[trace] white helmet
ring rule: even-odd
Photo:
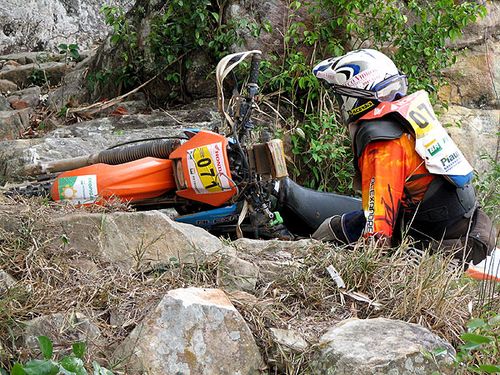
[[[406,95],[407,89],[407,77],[400,73],[392,60],[382,53],[372,49],[362,49],[350,52],[343,56],[330,58],[319,63],[313,69],[314,75],[335,93],[343,118],[346,123],[352,122],[374,108],[381,102],[394,101]]]

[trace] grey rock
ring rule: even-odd
[[[21,133],[29,126],[29,116],[32,111],[28,108],[20,110],[0,111],[0,140],[13,139],[20,138]]]
[[[264,367],[259,351],[250,330],[241,316],[221,290],[215,289],[188,288],[171,290],[158,305],[132,332],[114,353],[115,360],[123,362],[126,373],[177,374],[222,374],[240,375],[261,374],[260,369]]]
[[[50,61],[64,61],[64,55],[47,52],[41,51],[43,52],[25,52],[13,53],[0,56],[0,60],[14,61],[22,65],[28,64],[49,62]]]
[[[486,17],[478,19],[477,21],[463,29],[463,35],[456,40],[447,42],[447,46],[451,48],[460,48],[469,47],[473,45],[483,44],[488,38],[497,37],[500,33],[500,3],[497,1],[488,1],[483,3],[486,7],[487,13]]]
[[[84,89],[86,72],[85,68],[80,69],[76,69],[67,73],[62,79],[61,86],[49,92],[47,102],[50,108],[54,110],[58,110],[67,104],[68,102],[73,101],[75,105],[86,102],[87,95]]]
[[[218,284],[226,290],[239,290],[249,292],[253,292],[255,289],[257,281],[259,277],[259,268],[254,263],[232,256],[230,257],[226,257],[220,265],[218,269]]]
[[[7,98],[0,94],[0,111],[8,111],[12,110],[12,109],[8,100],[7,99]]]
[[[84,315],[78,312],[70,312],[66,313],[57,313],[49,315],[41,316],[26,322],[23,334],[24,344],[33,350],[38,348],[37,336],[46,336],[50,338],[55,346],[66,348],[70,348],[73,343],[80,341],[86,342],[87,346],[90,350],[94,347],[99,345],[101,338],[101,333],[98,327],[94,324]]]
[[[81,49],[86,49],[90,47],[98,40],[107,34],[109,28],[105,24],[100,9],[103,5],[103,1],[93,0],[47,0],[42,2],[35,0],[0,0],[0,7],[0,49],[0,53],[38,50],[57,51],[57,46],[61,43],[69,44],[74,43],[78,44]],[[111,0],[105,4],[124,6],[126,10],[131,1],[125,0]]]
[[[0,296],[3,294],[16,283],[16,280],[10,275],[6,272],[4,270],[0,269]]]
[[[271,328],[270,333],[272,338],[276,343],[285,348],[297,352],[303,352],[309,348],[309,344],[302,336],[298,331],[285,329]]]
[[[355,319],[345,321],[330,329],[319,339],[319,351],[312,363],[313,373],[342,375],[347,374],[370,375],[375,374],[379,375],[388,374],[395,375],[430,374],[436,371],[442,374],[453,374],[452,365],[455,351],[450,344],[428,330],[418,325],[401,321],[381,318],[363,320]],[[444,349],[445,353],[432,359],[430,353],[438,349]]]
[[[25,87],[34,80],[45,80],[52,85],[56,85],[60,83],[63,76],[69,68],[69,65],[59,62],[46,62],[48,63],[22,65],[11,69],[5,70],[5,66],[0,72],[0,79],[4,79],[9,80],[15,83],[20,87]],[[37,79],[33,79],[33,75],[37,75]]]
[[[488,156],[495,161],[498,144],[498,132],[500,121],[500,110],[488,110],[470,109],[465,107],[452,105],[440,116],[440,120],[443,124],[450,125],[446,129],[464,154],[467,159],[478,173],[482,173],[490,170],[491,166],[488,159],[483,156]]]
[[[237,240],[232,243],[237,251],[236,253],[239,258],[251,261],[259,268],[259,278],[262,282],[269,283],[281,279],[283,275],[298,270],[303,266],[302,259],[306,256],[312,245],[320,243],[318,241],[305,239],[297,241],[263,240],[255,240],[243,238]]]
[[[187,224],[172,221],[168,216],[158,211],[149,211],[145,212],[119,212],[108,214],[89,214],[85,213],[69,215],[54,220],[55,225],[60,225],[61,231],[68,239],[69,245],[74,248],[110,261],[117,266],[125,270],[151,271],[160,267],[169,267],[173,264],[200,264],[216,257],[229,256],[234,256],[234,249],[223,244],[219,239],[200,228]]]
[[[79,123],[52,131],[43,138],[24,142],[0,142],[0,180],[21,180],[26,177],[23,168],[26,164],[50,161],[86,155],[100,151],[117,144],[134,140],[182,135],[182,128],[210,128],[219,121],[213,109],[203,108],[174,111],[168,113],[153,113],[149,115],[133,115],[103,118]]]
[[[443,71],[443,73],[449,84],[441,88],[439,94],[440,98],[445,100],[455,105],[461,105],[471,108],[494,109],[500,109],[500,101],[498,95],[500,91],[500,61],[497,57],[500,53],[500,41],[494,39],[480,45],[466,50],[457,56],[457,62],[449,68]]]
[[[7,93],[12,92],[18,90],[18,86],[15,83],[5,79],[0,79],[0,93]]]
[[[33,107],[37,106],[40,102],[40,98],[41,90],[39,86],[30,87],[25,89],[16,91],[11,93],[8,97],[9,102],[20,101],[24,101],[29,107]]]

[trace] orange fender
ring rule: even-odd
[[[101,163],[79,168],[59,174],[51,188],[51,196],[54,201],[66,200],[78,204],[89,204],[116,197],[122,201],[129,202],[158,197],[171,190],[175,190],[176,186],[173,171],[173,161],[149,157],[127,163],[116,165],[110,165]]]

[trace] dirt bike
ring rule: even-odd
[[[186,130],[183,137],[149,140],[121,144],[92,155],[27,166],[28,174],[47,176],[58,173],[54,179],[11,189],[10,194],[33,195],[49,195],[53,201],[66,201],[81,205],[103,204],[111,199],[118,199],[140,209],[174,207],[180,215],[174,220],[199,226],[217,234],[228,234],[258,238],[273,238],[292,239],[294,235],[305,236],[311,235],[326,217],[360,209],[362,205],[358,199],[306,189],[293,182],[288,176],[282,140],[272,138],[264,131],[257,142],[252,141],[254,126],[252,113],[256,106],[255,100],[259,91],[258,80],[261,51],[254,50],[225,56],[217,65],[216,72],[218,108],[223,118],[222,126],[228,129],[225,135],[220,134],[219,129],[207,130]],[[251,59],[249,77],[241,92],[235,88],[227,104],[224,95],[224,79],[247,58]]]

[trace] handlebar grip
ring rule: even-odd
[[[254,54],[252,57],[250,68],[250,72],[248,84],[257,84],[258,82],[259,71],[259,67],[261,59],[261,55],[259,54]]]

